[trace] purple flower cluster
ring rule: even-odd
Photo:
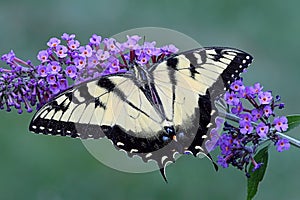
[[[217,163],[225,168],[231,165],[241,170],[247,170],[246,168],[251,161],[254,166],[254,170],[256,170],[260,167],[262,163],[256,163],[253,156],[255,155],[259,146],[266,141],[272,141],[276,147],[277,151],[289,150],[290,144],[288,140],[280,138],[276,133],[286,131],[288,128],[288,122],[286,116],[275,116],[275,109],[281,109],[284,107],[284,103],[279,103],[280,99],[280,96],[273,97],[271,91],[263,91],[263,87],[258,83],[255,84],[249,87],[244,85],[242,80],[237,80],[231,84],[229,91],[225,93],[224,98],[228,106],[228,119],[232,119],[233,123],[225,121],[222,134],[216,144],[221,149],[221,153],[218,157]]]
[[[37,57],[40,63],[34,66],[30,60],[26,62],[16,57],[13,51],[2,56],[1,60],[5,62],[11,69],[0,68],[0,109],[5,109],[10,112],[12,107],[18,109],[18,113],[22,113],[24,108],[31,113],[33,105],[39,107],[47,102],[54,96],[75,84],[105,75],[116,73],[124,73],[135,64],[148,67],[155,63],[162,61],[165,57],[177,52],[179,50],[173,45],[169,45],[158,48],[155,42],[145,42],[139,45],[141,37],[136,35],[131,36],[127,36],[127,42],[121,43],[112,38],[103,38],[95,34],[89,39],[88,45],[83,45],[76,39],[74,34],[68,34],[64,33],[60,39],[55,37],[50,39],[47,43],[48,48],[44,50],[39,51]]]

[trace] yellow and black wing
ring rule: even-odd
[[[214,126],[214,119],[217,113],[213,103],[229,86],[252,61],[252,56],[242,51],[231,48],[212,47],[192,50],[171,57],[162,62],[152,66],[147,70],[148,76],[148,83],[142,83],[131,73],[109,75],[80,84],[66,91],[53,99],[39,110],[32,119],[29,130],[33,132],[54,135],[69,136],[82,139],[91,138],[96,139],[106,137],[112,141],[116,148],[125,150],[130,156],[138,155],[146,162],[154,159],[158,164],[164,177],[165,166],[169,162],[174,162],[174,153],[191,153],[196,156],[200,153],[208,154],[203,144],[205,140],[209,139],[209,129]]]

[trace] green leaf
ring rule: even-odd
[[[248,178],[247,187],[247,200],[250,200],[256,195],[258,188],[259,183],[261,182],[263,178],[267,167],[268,161],[268,150],[269,146],[266,146],[257,153],[254,158],[257,163],[263,163],[263,164],[260,168],[253,172],[252,171],[253,167],[254,169],[254,165],[251,163],[249,167],[249,170],[250,178]]]
[[[286,131],[289,131],[296,127],[300,126],[300,115],[289,115],[287,116],[286,116],[288,120],[288,130]]]

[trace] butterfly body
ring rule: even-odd
[[[213,47],[188,51],[168,58],[162,62],[149,67],[135,65],[127,72],[108,75],[77,85],[54,98],[37,112],[31,121],[30,130],[37,133],[66,136],[84,139],[89,138],[99,139],[105,137],[111,140],[116,148],[126,151],[129,156],[138,155],[146,162],[155,159],[165,179],[165,167],[168,162],[174,162],[175,153],[183,154],[190,153],[196,156],[200,153],[208,154],[203,142],[209,139],[209,130],[214,126],[214,118],[218,115],[213,103],[228,88],[230,83],[239,78],[239,74],[251,63],[252,57],[248,54],[237,49]]]

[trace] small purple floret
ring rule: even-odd
[[[38,69],[37,69],[39,76],[44,77],[46,77],[48,73],[47,67],[43,65],[38,66]]]
[[[85,57],[91,57],[92,55],[92,50],[91,46],[87,45],[86,46],[82,46],[80,48],[79,46],[80,56]]]
[[[246,121],[240,121],[240,132],[243,134],[249,134],[253,131],[253,127],[250,122]]]
[[[242,81],[242,80],[237,80],[233,82],[230,86],[231,90],[232,90],[236,92],[242,91],[246,88],[245,87]]]
[[[43,50],[39,52],[37,56],[38,60],[39,60],[43,63],[47,62],[48,61],[48,57],[49,55],[47,51],[45,50]]]
[[[286,117],[284,116],[280,117],[276,117],[273,122],[273,124],[274,124],[277,131],[282,132],[286,131],[288,128],[288,121]]]
[[[258,99],[260,103],[260,104],[267,105],[265,104],[270,104],[273,98],[271,92],[259,92],[258,95]]]
[[[92,45],[99,46],[102,38],[100,38],[102,37],[95,34],[94,33],[90,39],[90,42]]]
[[[58,45],[56,48],[55,54],[56,52],[57,57],[61,58],[65,58],[67,55],[67,51],[68,51],[67,47],[66,47],[62,45]]]
[[[51,38],[47,43],[47,47],[48,46],[51,48],[55,48],[59,45],[61,41],[57,38],[53,37],[55,38]]]
[[[57,74],[61,71],[61,67],[59,62],[55,61],[51,61],[53,62],[50,62],[47,66],[49,73],[53,74]]]
[[[65,71],[65,72],[67,75],[68,76],[71,78],[76,78],[76,74],[77,70],[75,66],[68,66]]]
[[[70,40],[68,43],[68,47],[72,50],[78,50],[76,49],[80,46],[80,42],[77,40]]]
[[[262,138],[266,138],[269,131],[269,126],[268,126],[262,122],[261,123],[260,122],[256,128],[256,131],[258,135]]]
[[[285,139],[281,139],[277,141],[276,146],[278,148],[276,148],[278,152],[283,152],[281,151],[288,150],[290,148],[290,144],[288,140],[284,138]]]
[[[238,99],[236,94],[232,92],[226,92],[224,96],[224,98],[227,104],[230,105],[234,105],[234,106],[238,105],[239,101],[240,103],[239,99]]]

